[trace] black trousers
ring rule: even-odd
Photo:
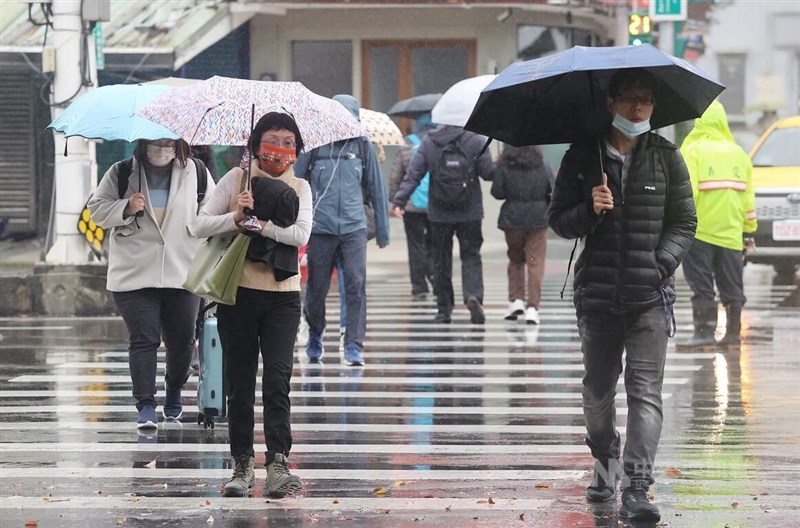
[[[482,304],[484,291],[483,287],[482,264],[480,251],[483,241],[481,225],[481,219],[472,222],[452,223],[430,222],[432,250],[434,265],[434,284],[438,310],[449,312],[453,309],[455,302],[452,280],[452,267],[453,235],[457,236],[459,243],[462,268],[462,291],[464,304],[471,297],[476,297]]]
[[[429,292],[427,281],[433,282],[433,264],[431,256],[431,231],[426,213],[412,212],[407,211],[403,216],[403,220],[407,242],[410,278],[412,287],[412,294],[420,294]]]
[[[720,247],[695,239],[683,260],[683,269],[685,278],[693,293],[691,301],[696,302],[700,301],[715,302],[715,283],[719,290],[720,300],[725,306],[732,304],[744,305],[746,301],[743,285],[743,260],[741,251]]]
[[[232,456],[254,455],[254,411],[259,352],[263,359],[262,382],[263,423],[267,452],[267,463],[271,462],[276,452],[288,456],[292,445],[289,392],[293,363],[294,344],[300,319],[300,292],[270,292],[239,287],[236,302],[233,306],[220,305],[217,310],[218,326],[225,362],[225,377],[229,392],[227,401],[229,438]]]

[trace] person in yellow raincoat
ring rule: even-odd
[[[698,223],[695,240],[683,261],[684,275],[693,293],[692,304],[694,335],[689,341],[679,344],[679,348],[694,349],[719,346],[740,346],[741,312],[746,300],[743,289],[743,263],[744,235],[755,231],[757,227],[755,197],[752,179],[752,165],[748,156],[736,143],[730,131],[724,106],[716,100],[695,122],[695,126],[685,139],[680,149],[689,171],[697,213]],[[718,309],[715,292],[715,282],[721,302],[725,307],[727,318],[726,334],[719,342],[715,342]]]

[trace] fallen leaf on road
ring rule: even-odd
[[[664,470],[664,472],[665,476],[669,478],[676,478],[674,479],[680,478],[682,473],[678,468],[673,467],[669,467]]]
[[[733,508],[737,508],[739,504],[739,503],[735,501],[731,503],[731,507]]]
[[[551,489],[553,486],[553,484],[551,483],[536,483],[534,487],[536,489]]]
[[[144,466],[149,469],[155,469],[156,467],[156,463],[157,459],[155,459]]]
[[[126,519],[124,518],[117,518],[116,521],[116,526],[122,526],[125,522]]]
[[[211,505],[211,501],[207,499],[204,502],[204,503],[206,506],[210,506]]]
[[[414,520],[415,522],[419,522],[424,520],[424,517],[415,517]]]
[[[447,506],[446,506],[445,510],[447,511],[451,511],[451,506],[449,505]]]
[[[377,495],[386,495],[386,490],[382,488],[376,488],[372,491]]]
[[[524,512],[522,513],[520,513],[518,519],[519,517],[519,520],[523,521],[525,520],[524,515],[525,515]]]
[[[215,517],[211,516],[207,519],[206,523],[210,525],[213,524],[214,524],[214,518]]]
[[[334,504],[339,504],[339,503],[338,499],[335,499],[331,502]]]
[[[38,521],[34,520],[30,520],[26,521],[24,526],[27,528],[33,528],[38,526]]]
[[[395,485],[398,486],[402,486],[406,485],[406,482],[402,480],[397,480],[396,482],[395,480]]]
[[[391,510],[387,510],[389,509],[383,511],[385,512],[382,513],[386,514],[390,514],[391,512]]]
[[[484,504],[488,502],[486,499],[479,499],[478,498],[477,503],[482,504]]]
[[[495,504],[495,502],[492,497],[489,497],[487,502],[490,504]]]
[[[429,498],[427,499],[434,498],[432,494],[428,494],[423,498]]]

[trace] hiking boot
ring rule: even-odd
[[[474,297],[470,297],[467,301],[467,306],[470,312],[470,320],[472,324],[485,324],[485,315],[481,304],[479,300]]]
[[[138,412],[137,429],[157,429],[158,425],[158,421],[156,411],[154,405],[144,405]]]
[[[165,420],[174,421],[179,421],[182,416],[182,401],[181,388],[171,388],[165,380],[165,389],[166,395],[165,402],[162,408],[162,414]]]
[[[365,362],[361,353],[356,346],[352,345],[346,345],[344,352],[344,359],[345,363],[349,366],[364,366]]]
[[[623,490],[622,495],[622,503],[621,516],[626,517],[631,520],[655,522],[660,520],[660,514],[658,508],[650,502],[647,493],[649,485],[644,482],[631,482],[631,486]]]
[[[621,467],[619,460],[611,459],[607,464],[603,464],[600,460],[595,460],[594,473],[591,484],[587,487],[586,494],[587,501],[595,502],[607,502],[615,500],[617,496],[617,492],[616,488],[618,479],[616,470]]]
[[[513,321],[517,320],[518,316],[525,314],[525,305],[524,301],[520,299],[517,299],[509,303],[508,311],[504,318],[506,320]]]
[[[538,310],[534,307],[530,306],[525,311],[525,318],[526,324],[531,325],[538,325],[540,321],[539,316]]]
[[[268,463],[266,467],[267,471],[267,477],[264,488],[264,495],[275,498],[281,498],[287,495],[293,495],[302,491],[302,482],[300,478],[290,474],[287,464],[287,459],[282,453],[276,453],[272,462]]]
[[[320,361],[324,355],[324,348],[321,334],[316,334],[312,332],[309,332],[307,345],[306,346],[306,354],[310,361]]]
[[[451,323],[451,314],[449,311],[445,311],[439,310],[433,320],[434,323],[447,324]]]
[[[249,495],[251,488],[255,485],[254,458],[248,455],[241,455],[235,458],[235,465],[233,474],[231,478],[223,487],[223,496],[228,497],[245,497]]]

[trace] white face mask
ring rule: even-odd
[[[649,119],[639,122],[633,122],[625,118],[619,114],[616,114],[613,120],[612,125],[628,138],[632,139],[640,135],[645,133],[651,129]]]
[[[147,158],[149,163],[154,166],[161,167],[168,165],[176,156],[176,152],[174,147],[166,147],[155,145],[147,145]]]

